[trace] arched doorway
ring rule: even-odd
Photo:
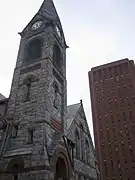
[[[73,171],[72,166],[70,160],[68,156],[68,154],[66,150],[63,146],[58,146],[60,147],[57,147],[50,160],[51,167],[54,169],[55,173],[55,180],[70,180],[70,179],[72,176]]]
[[[56,176],[55,180],[68,180],[68,170],[65,162],[64,159],[60,158],[58,158],[56,165]]]

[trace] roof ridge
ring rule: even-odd
[[[71,104],[67,106],[67,107],[75,105],[79,105],[80,104],[81,105],[80,101],[79,103]]]

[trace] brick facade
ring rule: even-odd
[[[125,59],[111,63],[90,69],[92,70],[89,73],[90,84],[92,107],[93,121],[94,129],[95,141],[97,157],[100,169],[101,175],[101,179],[104,180],[117,179],[134,180],[135,171],[134,166],[135,152],[134,142],[135,110],[134,100],[135,96],[135,86],[134,79],[135,75],[134,66],[134,62],[131,60]]]

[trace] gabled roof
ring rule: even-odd
[[[69,138],[70,131],[71,131],[73,130],[69,127],[73,126],[71,125],[73,121],[76,116],[77,113],[81,110],[83,110],[84,111],[82,101],[81,99],[80,103],[74,104],[67,107],[67,133],[66,134]],[[86,119],[86,126],[88,134],[88,135],[90,142],[92,148],[94,153],[95,153],[95,149],[94,148],[93,143],[90,132],[87,121]],[[84,113],[84,119],[85,117],[85,112],[82,113]]]
[[[0,93],[0,100],[6,99],[7,98]]]
[[[69,105],[67,108],[67,130],[69,128],[78,111],[81,105],[81,103],[76,103],[78,104]]]

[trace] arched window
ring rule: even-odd
[[[80,140],[78,131],[76,129],[75,134],[75,144],[76,142],[75,147],[75,153],[76,157],[80,157]]]
[[[61,51],[58,45],[56,44],[54,44],[53,49],[53,62],[56,67],[60,69],[61,69],[62,63],[62,56]]]
[[[30,59],[31,61],[34,60],[41,58],[42,48],[42,43],[41,39],[36,39],[32,40],[28,45],[27,50],[27,58],[28,62]]]

